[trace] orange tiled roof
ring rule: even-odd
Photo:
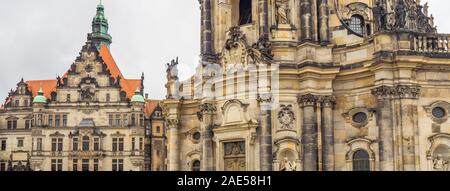
[[[106,45],[102,45],[100,49],[100,55],[110,71],[112,76],[116,78],[118,75],[122,79],[121,82],[121,89],[127,93],[127,97],[130,98],[135,94],[136,89],[141,88],[141,80],[139,79],[125,79],[117,65],[108,48]]]
[[[114,77],[120,76],[121,80],[121,89],[127,93],[127,97],[130,98],[134,95],[137,88],[141,88],[141,79],[125,79],[113,58],[107,46],[103,45],[100,50],[99,53],[103,60],[106,64],[112,75]],[[57,81],[56,79],[54,80],[31,80],[26,82],[30,91],[32,92],[32,95],[34,98],[42,85],[44,96],[50,99],[51,97],[51,92],[56,91]],[[68,76],[66,72],[62,77]]]
[[[44,96],[48,98],[49,100],[51,97],[51,92],[56,91],[57,82],[56,78],[55,80],[35,80],[27,81],[28,89],[32,92],[32,96],[34,97],[37,95],[41,85],[44,93]]]
[[[145,102],[145,114],[147,117],[151,116],[153,112],[154,112],[157,107],[159,103],[159,101],[154,100],[150,100],[146,99]]]

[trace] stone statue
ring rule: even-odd
[[[289,161],[287,157],[285,157],[283,161],[280,163],[280,167],[279,170],[282,171],[296,171],[296,169],[297,165],[293,162]]]
[[[395,17],[396,21],[395,24],[396,29],[403,29],[405,27],[406,21],[406,7],[404,3],[404,0],[399,0],[395,8]]]
[[[442,155],[441,154],[437,154],[433,160],[433,167],[435,170],[446,171],[448,170],[449,161],[445,161]]]
[[[176,60],[172,60],[171,63],[167,63],[167,69],[166,71],[167,75],[167,79],[168,81],[173,80],[177,80],[178,78],[178,71],[177,67],[179,63],[178,61],[178,57],[177,56]]]
[[[382,5],[381,6],[379,0],[378,2],[377,0],[376,5],[372,10],[374,18],[376,23],[376,27],[378,28],[378,32],[379,31],[386,29],[386,12],[385,8]]]
[[[288,3],[288,0],[277,0],[276,3],[276,16],[277,24],[290,24],[290,22],[288,16],[290,11]]]
[[[429,7],[428,3],[429,2],[425,3],[423,8],[423,12],[426,17],[428,17],[429,13],[428,11]]]

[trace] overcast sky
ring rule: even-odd
[[[87,34],[91,31],[91,22],[96,10],[97,0],[0,0],[0,104],[11,88],[15,88],[16,84],[23,76],[25,80],[42,79],[55,79],[57,75],[62,75],[74,61],[85,42]],[[163,99],[165,95],[165,64],[178,55],[180,59],[180,75],[183,80],[193,73],[198,63],[200,31],[200,12],[198,0],[103,0],[113,40],[111,51],[119,67],[126,78],[139,78],[142,72],[146,73],[145,90],[153,98]],[[448,22],[450,1],[446,0],[430,0],[430,12],[434,14],[440,33],[450,33],[450,23]]]

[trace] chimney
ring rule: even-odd
[[[145,99],[148,99],[148,93],[145,94]]]

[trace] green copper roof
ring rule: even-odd
[[[141,94],[139,88],[135,91],[135,95],[132,97],[131,102],[134,103],[145,103],[145,99],[144,98]]]
[[[47,101],[46,97],[45,97],[43,92],[42,87],[41,87],[38,92],[38,95],[34,97],[33,102],[34,103],[46,103]]]
[[[101,45],[105,45],[109,46],[112,42],[112,37],[109,35],[108,30],[109,29],[108,25],[108,21],[105,16],[104,13],[104,6],[100,3],[97,7],[97,11],[96,15],[93,19],[92,24],[92,32],[89,36],[89,39],[92,40],[99,49]]]

